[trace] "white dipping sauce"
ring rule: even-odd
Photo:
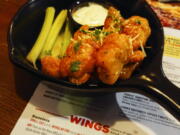
[[[99,4],[91,2],[90,3],[89,1],[88,6],[84,6],[79,8],[74,12],[73,12],[72,16],[74,20],[78,23],[82,25],[96,26],[100,26],[104,25],[104,22],[107,15],[108,11],[105,7]]]

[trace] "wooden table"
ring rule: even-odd
[[[12,18],[19,8],[19,7],[23,5],[27,0],[0,0],[0,135],[6,135],[10,134],[11,131],[23,110],[38,83],[38,78],[36,78],[14,66],[13,65],[10,61],[8,55],[8,48],[7,35],[10,22]]]

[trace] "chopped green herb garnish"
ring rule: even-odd
[[[141,24],[141,21],[139,20],[135,20],[136,24]]]
[[[99,29],[94,29],[96,30],[92,33],[93,35],[93,37],[94,35],[96,39],[99,40],[100,39],[100,35],[102,31]]]
[[[98,35],[102,32],[101,31],[100,29],[95,29],[94,35]]]
[[[74,51],[77,52],[78,51],[81,44],[80,42],[76,42],[74,45]]]
[[[113,32],[103,32],[103,35],[106,36],[112,33]]]
[[[115,29],[118,31],[121,31],[121,28],[119,27]]]
[[[80,29],[80,32],[83,32],[84,34],[91,33],[82,29]]]
[[[71,63],[70,70],[72,72],[77,72],[79,70],[80,66],[80,61],[75,61]]]
[[[120,23],[120,19],[119,18],[115,18],[114,21],[116,23]]]

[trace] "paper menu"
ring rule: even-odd
[[[34,135],[38,134],[43,135],[162,135],[168,134],[175,135],[180,135],[180,124],[178,120],[177,120],[162,107],[147,97],[136,93],[126,92],[122,92],[115,94],[110,94],[102,96],[90,97],[82,97],[66,95],[62,94],[62,93],[50,88],[46,85],[44,83],[40,83],[31,99],[24,110],[22,114],[11,133],[11,135],[18,135],[22,134],[27,135]]]

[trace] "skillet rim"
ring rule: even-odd
[[[84,84],[82,85],[78,85],[74,84],[62,79],[58,79],[45,75],[40,71],[34,70],[34,68],[30,68],[29,66],[22,64],[22,62],[14,57],[14,46],[15,46],[13,42],[12,35],[14,23],[16,22],[16,20],[18,17],[23,11],[27,7],[35,2],[40,2],[44,0],[38,0],[40,1],[35,0],[31,0],[25,3],[25,4],[21,6],[12,19],[11,22],[8,33],[8,47],[9,57],[12,63],[18,67],[22,68],[24,70],[28,71],[28,72],[33,74],[39,77],[43,80],[49,81],[55,83],[56,83],[62,86],[66,86],[68,88],[72,89],[72,91],[82,92],[82,91],[86,93],[87,92],[93,92],[93,93],[98,91],[102,92],[103,90],[99,90],[102,89],[111,89],[121,87],[121,86],[117,84],[118,85],[109,85],[103,84],[99,86],[101,87],[95,87]],[[146,7],[151,13],[154,17],[156,21],[157,25],[161,26],[160,27],[159,29],[161,32],[161,38],[162,36],[161,42],[161,46],[159,52],[162,53],[164,46],[164,33],[163,28],[157,16],[150,6],[148,5],[146,1],[142,0]],[[125,81],[132,80],[134,80],[131,78],[137,78],[135,77],[134,76],[129,79]],[[91,89],[90,91],[82,90],[83,89]],[[114,92],[109,90],[104,90],[105,91],[112,92]],[[160,67],[162,64],[163,63],[160,63]],[[94,88],[98,88],[96,89],[93,91]],[[141,75],[143,74],[138,74]],[[154,57],[153,59],[155,59]],[[105,87],[102,87],[103,86]]]

